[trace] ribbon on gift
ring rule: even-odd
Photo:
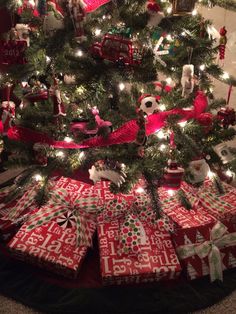
[[[208,257],[210,273],[211,282],[216,281],[214,280],[219,280],[223,281],[223,274],[222,261],[221,256],[220,249],[228,247],[235,246],[236,244],[236,232],[228,233],[228,230],[226,226],[220,222],[217,222],[214,226],[210,232],[210,239],[200,244],[198,243],[179,246],[176,250],[179,258],[184,259],[191,257],[195,255],[199,256],[202,259]]]
[[[7,209],[7,211],[5,214],[4,207],[3,205],[1,209],[4,213],[3,217],[0,218],[3,220],[10,220],[13,222],[17,221],[23,212],[28,208],[29,208],[34,205],[35,205],[36,208],[35,200],[35,196],[37,195],[39,187],[40,187],[40,183],[33,183],[35,184],[26,185],[25,190],[26,188],[26,190],[21,198],[17,201],[16,205],[11,208]],[[13,190],[11,189],[10,188],[9,193]],[[16,188],[15,184],[14,186],[13,184],[14,189]]]
[[[90,224],[95,222],[96,218],[98,198],[96,197],[84,198],[80,198],[72,200],[69,193],[63,189],[56,189],[50,193],[50,200],[46,205],[42,207],[36,212],[30,216],[27,222],[27,230],[29,231],[48,223],[54,220],[69,211],[74,213],[76,224],[76,233],[77,245],[92,246],[92,237],[94,230],[91,229]]]
[[[145,221],[144,217],[141,216],[130,203],[123,199],[116,199],[106,203],[102,213],[103,220],[107,222],[111,222],[115,220],[119,220],[119,233],[118,238],[119,242],[118,249],[118,253],[119,255],[132,253],[137,254],[141,252],[141,246],[145,244],[147,239],[145,230],[142,221]]]

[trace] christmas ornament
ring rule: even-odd
[[[180,188],[182,179],[184,173],[184,169],[178,166],[177,162],[173,160],[170,159],[168,162],[168,166],[169,167],[165,168],[165,174],[164,174],[162,186],[166,189],[174,190],[178,190]]]
[[[18,8],[17,13],[19,15],[23,15],[21,14],[26,13],[30,15],[30,16],[33,15],[34,17],[38,17],[39,15],[39,13],[36,7],[35,1],[33,0],[23,0],[22,5]]]
[[[210,170],[209,166],[204,158],[200,157],[190,162],[188,167],[188,171],[190,174],[189,178],[188,176],[188,181],[192,184],[200,183],[204,181],[206,178]]]
[[[119,35],[107,34],[103,38],[101,42],[97,42],[93,44],[90,50],[92,57],[96,59],[102,59],[111,61],[116,63],[119,65],[137,65],[141,64],[143,53],[142,49],[140,48],[139,44],[135,43],[131,40],[123,37]]]
[[[225,58],[225,52],[227,40],[226,33],[227,35],[227,31],[225,27],[225,26],[221,28],[220,31],[219,49],[219,56],[220,60],[224,60]]]
[[[234,109],[229,107],[225,107],[227,108],[222,108],[218,111],[217,116],[218,120],[219,118],[220,124],[221,124],[223,128],[228,128],[231,124],[233,127],[236,123],[236,114]]]
[[[204,131],[206,134],[209,133],[212,128],[213,124],[213,115],[209,112],[205,112],[207,113],[202,113],[198,116],[196,120],[197,120],[200,125],[203,126]]]
[[[15,117],[15,103],[11,101],[10,102],[10,98],[11,84],[7,84],[3,91],[5,92],[5,96],[4,93],[2,96],[3,100],[1,104],[2,113],[1,117],[3,128],[3,135],[7,135],[8,130],[12,127],[12,123]]]
[[[148,0],[146,6],[149,13],[152,14],[158,13],[161,9],[160,5],[156,2],[158,1],[152,0]]]
[[[93,107],[92,110],[92,114],[93,114],[95,118],[96,126],[94,129],[89,129],[88,126],[89,120],[83,120],[79,122],[75,122],[71,123],[71,130],[76,136],[76,134],[78,131],[84,134],[91,135],[102,135],[106,137],[112,130],[112,124],[110,121],[106,121],[100,118],[99,113],[99,109],[98,111],[97,107]]]
[[[214,150],[216,153],[221,159],[224,165],[232,161],[235,157],[235,154],[234,156],[233,151],[235,151],[235,146],[234,142],[224,142],[219,144],[214,147]]]
[[[182,88],[182,97],[187,97],[193,92],[194,86],[194,65],[192,64],[187,64],[183,66],[181,82]]]
[[[103,161],[97,161],[89,170],[89,177],[94,183],[95,184],[102,179],[106,179],[110,181],[119,187],[124,182],[125,182],[126,175],[122,167],[117,163],[117,167],[116,168],[112,167],[112,169]]]
[[[160,96],[154,96],[150,94],[144,94],[139,98],[138,103],[139,101],[140,105],[139,109],[143,111],[144,113],[148,115],[153,114],[153,113],[158,111],[159,107],[159,104]]]
[[[195,2],[196,4],[197,0],[171,0],[172,4],[172,14],[178,16],[182,16],[191,14],[195,7]]]
[[[16,24],[15,29],[17,33],[17,39],[20,40],[25,40],[27,43],[28,48],[30,45],[30,40],[29,33],[30,29],[29,25],[25,24]]]
[[[76,83],[76,79],[75,75],[69,75],[65,74],[63,80],[66,85],[76,84],[74,83]]]
[[[25,56],[25,51],[27,47],[27,42],[24,40],[11,40],[7,41],[5,40],[1,40],[0,43],[0,64],[10,65],[17,64],[24,64],[27,62]]]
[[[46,86],[37,78],[32,78],[29,83],[30,84],[26,84],[23,89],[23,95],[24,93],[23,102],[24,106],[27,106],[28,104],[38,102],[43,101],[48,99],[48,91]]]
[[[45,166],[47,166],[48,159],[47,154],[47,150],[49,146],[49,145],[41,143],[35,143],[33,146],[34,156],[34,160],[35,158],[36,163],[44,167]]]
[[[78,42],[82,41],[86,38],[84,34],[84,26],[85,14],[83,1],[79,0],[74,0],[76,1],[70,0],[68,3],[69,10],[71,19],[72,19],[75,30],[75,38]]]
[[[65,28],[64,27],[64,13],[61,7],[57,4],[56,0],[51,0],[47,1],[47,13],[45,17],[44,18],[43,25],[43,29],[46,34],[49,35],[49,36],[54,34],[57,30]]]
[[[56,78],[54,78],[54,85],[50,87],[49,94],[52,100],[53,104],[53,116],[55,117],[62,116],[66,116],[65,107],[65,106],[62,101],[61,97],[61,93],[58,86],[59,80]]]

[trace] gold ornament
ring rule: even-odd
[[[191,14],[195,7],[195,2],[196,4],[197,0],[172,0],[172,14],[176,16],[182,16]]]

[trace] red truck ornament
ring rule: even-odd
[[[119,65],[138,65],[142,63],[143,52],[140,48],[138,44],[134,43],[131,39],[126,38],[120,35],[109,34],[105,34],[101,42],[97,42],[92,45],[91,50],[91,55],[96,59],[102,59],[117,63]]]

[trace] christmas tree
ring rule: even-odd
[[[182,179],[197,185],[202,183],[209,174],[214,177],[218,191],[222,190],[219,177],[229,179],[224,173],[231,170],[230,175],[236,171],[236,163],[233,150],[227,163],[217,153],[216,146],[234,137],[235,111],[228,106],[232,86],[236,85],[235,79],[224,72],[223,64],[227,42],[227,31],[223,26],[220,32],[220,40],[216,40],[211,21],[203,19],[197,10],[197,1],[122,0],[118,1],[101,0],[61,1],[1,1],[8,9],[12,17],[12,28],[1,36],[1,63],[3,70],[1,77],[2,142],[1,163],[3,169],[20,166],[29,169],[17,183],[20,187],[30,180],[41,180],[37,201],[41,204],[46,200],[48,178],[56,170],[71,174],[78,169],[88,172],[95,183],[103,177],[112,180],[111,189],[113,193],[128,193],[141,178],[145,179],[145,188],[151,197],[153,209],[159,218],[161,211],[157,187],[164,186],[168,191],[178,190]],[[215,99],[212,85],[213,77],[230,84],[228,99]],[[236,9],[235,1],[201,0],[201,4],[210,7],[216,5],[232,10]],[[182,191],[180,198],[186,207],[191,206]]]

